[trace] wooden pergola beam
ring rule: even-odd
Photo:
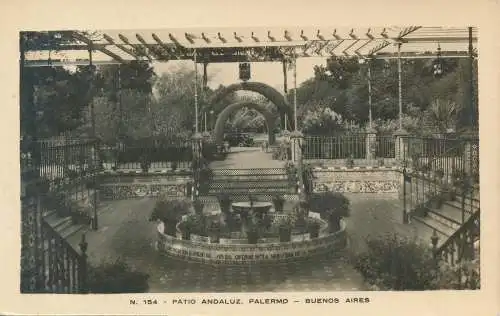
[[[147,44],[147,43],[143,37],[139,34],[135,34],[136,37],[139,42],[143,45],[148,48],[150,52],[151,52],[155,55],[157,59],[164,59],[165,57],[165,55],[163,55],[163,51],[159,50],[155,45]]]
[[[152,37],[170,56],[174,56],[177,59],[181,59],[181,57],[177,54],[167,45],[154,33],[152,33]],[[170,33],[169,36],[171,40],[172,40],[177,47],[182,47],[177,41]]]
[[[103,34],[104,39],[106,39],[110,44],[114,45],[123,51],[136,59],[140,59],[138,55],[134,52],[128,48],[123,45],[116,43],[109,35],[105,34]]]
[[[153,61],[151,57],[147,52],[146,48],[148,47],[147,45],[143,45],[131,44],[127,37],[121,34],[118,34],[118,37],[126,44],[130,46],[135,50],[136,54],[138,53],[144,57],[145,57],[151,62]]]
[[[82,42],[89,46],[90,47],[98,49],[101,52],[121,63],[128,63],[128,62],[118,55],[108,50],[107,48],[103,47],[97,48],[99,47],[94,47],[94,46],[91,40],[81,34],[77,33],[78,32],[73,32],[72,36],[77,40]]]

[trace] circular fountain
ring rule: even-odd
[[[275,229],[292,218],[292,214],[269,212],[273,206],[272,202],[256,201],[250,197],[248,201],[231,203],[232,212],[226,213],[231,218],[240,219],[240,224],[235,226],[235,231],[215,239],[191,234],[189,241],[175,236],[171,236],[165,233],[163,222],[158,227],[158,239],[157,246],[158,250],[187,261],[194,261],[215,264],[228,264],[232,265],[266,263],[301,260],[308,257],[323,253],[343,249],[346,244],[345,223],[341,223],[340,230],[333,232],[329,231],[328,223],[319,218],[319,214],[310,211],[307,221],[318,226],[318,231],[314,234],[310,232],[296,232],[291,234],[286,242],[277,235],[261,235],[257,232],[266,227],[264,218],[274,223]]]

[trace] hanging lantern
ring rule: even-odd
[[[437,57],[433,65],[433,75],[436,77],[440,77],[443,73],[443,67],[441,57],[441,51],[440,46],[438,46],[437,53]]]
[[[247,81],[251,78],[251,74],[250,63],[246,62],[244,63],[240,63],[239,66],[239,79],[243,81]]]

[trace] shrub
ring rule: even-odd
[[[164,233],[172,236],[176,236],[176,230],[175,225],[181,220],[182,216],[190,213],[190,201],[185,199],[169,199],[165,197],[161,197],[156,203],[150,218],[151,221],[159,220],[164,223]]]
[[[426,247],[407,239],[394,235],[379,237],[367,240],[368,251],[354,256],[354,266],[362,275],[366,282],[382,290],[427,290],[436,288],[439,274],[439,269],[429,247]]]
[[[371,238],[367,240],[368,251],[353,256],[353,266],[361,273],[365,280],[376,289],[385,290],[426,290],[449,289],[480,289],[479,261],[465,261],[453,266],[434,258],[430,247],[418,243],[412,240],[395,235]]]
[[[328,191],[324,192],[316,193],[312,194],[309,199],[309,210],[320,213],[321,218],[328,221],[331,233],[340,230],[340,222],[341,218],[350,216],[350,201],[342,193]]]
[[[149,287],[148,285],[149,275],[142,272],[133,270],[124,262],[119,259],[111,263],[103,263],[97,267],[89,269],[89,289],[91,293],[143,293],[148,291]]]

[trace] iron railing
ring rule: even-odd
[[[42,220],[42,234],[43,252],[41,257],[42,261],[37,264],[41,265],[43,273],[41,275],[43,287],[43,292],[50,293],[84,293],[88,292],[87,259],[86,251],[87,245],[83,234],[79,252],[75,249],[63,238],[46,222]]]
[[[376,138],[376,145],[375,154],[375,158],[395,158],[395,137],[392,135],[377,135]]]
[[[60,179],[71,179],[80,178],[99,171],[101,167],[98,154],[99,150],[99,142],[96,140],[86,140],[67,139],[58,141],[48,140],[42,140],[38,141],[39,159],[38,166],[41,178],[53,181]]]
[[[148,169],[189,169],[193,157],[192,141],[180,142],[182,141],[164,142],[153,139],[145,139],[140,141],[132,141],[120,143],[113,146],[103,146],[101,153],[105,167],[115,169],[143,169],[142,163],[148,163]]]
[[[366,155],[366,134],[354,134],[352,135],[326,136],[305,136],[303,148],[303,157],[305,160],[328,159],[344,159],[348,158],[359,159],[365,159]]]
[[[86,254],[87,244],[83,236],[79,251],[75,249],[43,219],[40,200],[32,195],[22,198],[21,212],[22,216],[21,241],[21,293],[87,293],[87,258]]]
[[[454,180],[458,178],[470,177],[475,184],[479,184],[479,139],[470,137],[462,138],[435,138],[405,137],[399,146],[403,148],[402,156],[403,164],[415,171],[419,171],[428,174],[434,174],[439,178]],[[406,147],[402,144],[406,142]]]
[[[363,133],[356,134],[352,134],[332,136],[307,136],[304,138],[303,155],[303,159],[308,160],[326,160],[345,159],[350,158],[354,159],[383,158],[395,158],[395,140],[394,136],[381,135],[377,136],[373,134]],[[374,154],[370,156],[368,151],[370,151]],[[372,139],[369,139],[370,135],[374,135]]]
[[[25,139],[21,141],[21,239],[22,243],[21,254],[21,293],[81,293],[87,291],[86,258],[86,242],[82,242],[81,253],[74,249],[46,220],[44,216],[55,213],[61,217],[72,216],[74,221],[79,216],[88,223],[91,216],[96,214],[97,201],[94,190],[96,173],[101,169],[98,157],[98,142],[93,140],[80,141],[64,138],[64,139],[31,141]],[[74,201],[85,199],[90,200],[89,208],[83,209]]]

